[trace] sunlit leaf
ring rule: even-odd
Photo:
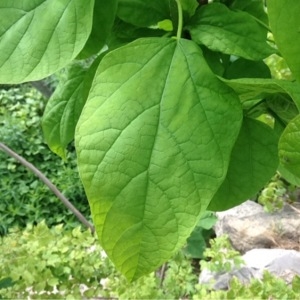
[[[230,154],[241,124],[241,108],[235,93],[215,77],[207,65],[198,46],[191,41],[159,38],[140,39],[105,56],[98,69],[89,98],[84,108],[78,124],[75,138],[78,157],[79,170],[90,204],[94,221],[101,244],[116,266],[129,280],[133,280],[153,270],[160,265],[182,246],[196,224],[200,215],[205,209],[226,175]],[[225,115],[231,122],[224,122]]]
[[[2,0],[0,3],[0,13],[1,17],[0,22],[0,82],[7,83],[17,83],[41,79],[55,72],[65,66],[76,57],[83,47],[87,40],[90,34],[92,26],[92,17],[94,0],[63,0],[57,1],[35,0],[26,0],[20,1]]]

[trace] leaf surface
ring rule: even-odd
[[[8,0],[2,0],[0,3],[0,13],[1,17],[0,26],[0,82],[7,83],[19,83],[27,81],[32,81],[44,78],[60,69],[66,65],[76,57],[83,47],[90,33],[92,25],[92,16],[94,1],[92,0],[83,1],[79,0],[63,0],[57,1],[35,0],[12,1]]]
[[[224,181],[208,207],[209,210],[226,210],[240,204],[254,195],[266,184],[275,173],[278,166],[278,156],[277,151],[278,137],[269,126],[253,119],[244,118],[243,124],[237,140],[232,152],[227,175]]]
[[[241,124],[241,108],[237,97],[234,92],[216,78],[207,65],[198,46],[193,41],[161,38],[140,39],[111,52],[101,62],[93,84],[89,98],[84,108],[77,127],[75,140],[78,157],[79,171],[89,200],[94,221],[101,244],[118,269],[131,281],[154,270],[182,246],[196,224],[200,215],[205,209],[226,175],[230,154]],[[230,122],[224,122],[226,116]]]
[[[241,57],[252,60],[260,60],[274,53],[274,50],[266,43],[267,34],[267,30],[255,21],[252,16],[245,12],[239,11],[233,11],[229,9],[224,5],[219,3],[213,3],[211,4],[202,6],[193,17],[187,27],[194,41],[207,47],[212,50]]]
[[[279,157],[281,165],[288,171],[293,175],[300,178],[300,115],[299,115],[289,122],[282,134],[279,141]]]
[[[300,8],[299,1],[295,0],[288,0],[284,1],[278,0],[269,0],[267,3],[268,8],[268,12],[270,24],[274,38],[279,49],[286,61],[296,79],[300,80],[300,29],[300,17],[299,19],[300,12]]]

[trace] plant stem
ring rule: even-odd
[[[177,37],[178,42],[181,37],[183,25],[183,15],[182,6],[180,0],[175,0],[177,4],[178,10],[178,20]]]
[[[91,230],[92,234],[93,234],[95,230],[93,225],[89,223],[89,222],[73,205],[57,188],[44,174],[24,158],[20,156],[4,144],[0,142],[0,149],[10,156],[17,160],[18,161],[23,165],[33,172],[42,182],[48,186],[48,187],[62,202],[77,218],[84,225]]]

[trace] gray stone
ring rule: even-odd
[[[199,279],[199,284],[209,284],[213,290],[225,290],[229,288],[230,281],[233,277],[237,277],[242,283],[246,285],[250,282],[251,278],[261,279],[265,270],[269,271],[272,274],[286,281],[289,285],[295,275],[300,275],[300,253],[294,250],[276,249],[254,249],[249,251],[242,256],[245,264],[241,269],[234,269],[230,272],[226,273],[222,272],[220,273],[216,273],[205,270],[201,272]]]
[[[285,205],[282,211],[271,214],[265,212],[262,206],[252,201],[247,201],[239,206],[223,212],[217,213],[218,221],[215,227],[216,235],[219,236],[224,234],[228,235],[233,247],[242,253],[244,253],[252,249],[261,248],[278,248],[300,250],[300,214],[298,210],[289,205]]]

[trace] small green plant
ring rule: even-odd
[[[23,231],[18,229],[12,230],[0,240],[0,298],[9,299],[17,298],[46,299],[62,298],[72,299],[98,297],[125,299],[177,299],[192,296],[196,291],[197,275],[193,271],[190,260],[186,259],[182,252],[177,253],[166,265],[165,272],[161,275],[159,270],[139,279],[131,284],[114,267],[99,244],[96,237],[91,235],[90,231],[77,227],[72,230],[66,229],[62,224],[48,228],[44,221],[36,226],[29,226]]]
[[[299,299],[300,295],[300,277],[295,275],[290,286],[284,280],[277,277],[265,271],[261,280],[257,279],[252,279],[248,285],[242,284],[237,278],[233,278],[230,283],[230,287],[228,291],[212,291],[208,290],[205,286],[201,285],[197,285],[196,288],[197,292],[194,294],[193,298],[194,300],[211,299],[211,300],[218,299],[241,299],[239,300],[248,299],[279,299]]]
[[[201,260],[200,265],[201,263],[201,269],[207,269],[214,272],[228,272],[235,268],[240,268],[244,263],[239,252],[233,249],[232,245],[230,243],[229,239],[227,235],[223,235],[214,239],[210,240],[211,247],[206,248],[204,252],[204,257],[208,260]]]
[[[270,213],[278,211],[282,209],[284,205],[284,203],[287,199],[288,198],[287,191],[287,187],[286,183],[282,180],[278,172],[264,188],[259,195],[258,200],[259,203],[263,205],[266,212],[270,212]]]

